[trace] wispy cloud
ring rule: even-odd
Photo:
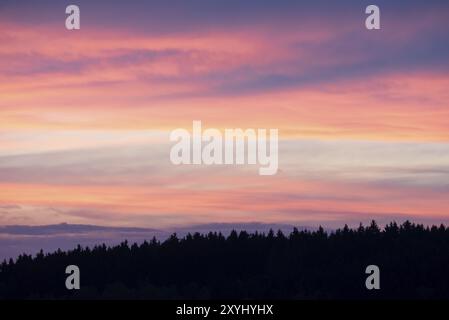
[[[363,27],[365,7],[358,1],[277,1],[272,3],[256,1],[170,1],[141,1],[132,5],[119,1],[78,1],[82,11],[82,30],[70,33],[63,28],[64,4],[46,0],[35,6],[29,1],[2,1],[0,7],[0,224],[30,224],[70,222],[115,225],[169,226],[208,222],[251,221],[279,222],[310,221],[327,223],[362,220],[369,217],[418,217],[422,219],[446,219],[448,214],[449,122],[449,34],[449,6],[441,1],[408,1],[406,5],[381,0],[377,3],[382,9],[382,30],[370,33]],[[281,138],[279,175],[266,179],[253,174],[253,167],[174,167],[169,162],[168,132],[179,127],[189,128],[193,120],[199,119],[209,128],[279,128]]]

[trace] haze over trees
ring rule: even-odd
[[[0,267],[0,298],[7,299],[19,298],[124,299],[219,299],[223,298],[242,299],[257,298],[300,299],[437,298],[449,298],[449,229],[442,225],[429,227],[408,222],[398,225],[394,221],[381,230],[374,221],[369,226],[356,229],[344,228],[328,234],[321,228],[316,231],[300,231],[295,229],[289,234],[271,231],[266,234],[233,231],[226,237],[220,233],[190,234],[180,240],[175,234],[162,243],[154,239],[139,245],[125,242],[115,247],[101,245],[91,248],[78,247],[68,252],[59,251],[49,254],[40,253],[35,256],[22,255],[16,260],[4,261]],[[81,273],[81,290],[67,290],[64,284],[66,279],[65,268],[69,265],[77,265]],[[380,268],[380,290],[367,290],[365,286],[365,267],[375,264]]]

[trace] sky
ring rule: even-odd
[[[0,0],[0,225],[41,225],[65,223],[125,227],[164,228],[213,223],[280,223],[315,226],[339,227],[346,223],[353,226],[375,219],[381,223],[409,220],[426,224],[449,223],[449,3],[445,1],[373,1],[381,10],[381,30],[367,30],[365,9],[372,1],[203,0],[117,1],[48,1]],[[178,128],[191,128],[193,120],[200,120],[206,128],[275,128],[279,130],[279,170],[275,176],[259,176],[257,166],[211,166],[173,165],[170,161],[170,132]],[[69,4],[79,5],[81,13],[81,30],[65,30],[65,7]]]

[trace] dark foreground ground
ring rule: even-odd
[[[175,234],[162,243],[155,240],[138,245],[125,243],[111,248],[103,245],[92,248],[78,248],[67,252],[59,251],[45,255],[41,253],[34,257],[22,255],[15,261],[4,262],[0,267],[0,298],[9,299],[43,298],[48,299],[121,299],[355,299],[387,298],[392,299],[449,299],[449,227],[425,227],[407,222],[399,226],[393,222],[381,230],[374,222],[369,226],[353,230],[346,227],[329,235],[322,229],[312,232],[294,230],[289,234],[271,232],[267,234],[253,234],[232,232],[227,238],[218,233],[201,234],[197,233],[178,240]],[[368,290],[364,284],[368,276],[365,272],[368,265],[377,265],[380,270],[380,290]],[[77,265],[80,270],[80,290],[67,290],[65,284],[68,276],[65,272],[67,265]]]

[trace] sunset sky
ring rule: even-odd
[[[159,228],[217,222],[263,222],[335,227],[346,223],[353,225],[375,219],[382,223],[407,219],[428,224],[449,222],[449,1],[271,1],[259,0],[53,1],[0,0],[0,225],[35,225],[68,223]],[[176,128],[191,129],[193,120],[201,120],[205,128],[279,128],[279,172],[273,176],[259,176],[257,166],[176,166],[171,163],[169,133]],[[65,27],[65,6],[76,3],[81,9],[81,30],[68,31]],[[365,25],[365,7],[373,2],[381,9],[381,30],[366,30]]]

